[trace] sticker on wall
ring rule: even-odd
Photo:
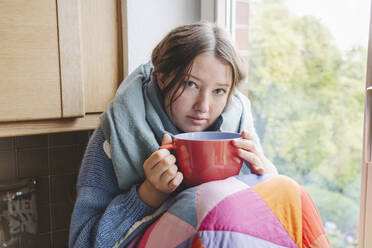
[[[0,182],[0,247],[30,247],[35,245],[36,236],[38,229],[37,223],[38,223],[36,200],[36,179],[24,179],[22,180],[7,182]]]

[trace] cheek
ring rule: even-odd
[[[177,113],[183,112],[187,111],[190,107],[189,105],[191,101],[190,102],[190,98],[188,98],[184,95],[181,95],[174,103],[173,101],[172,107],[174,116],[175,115],[177,115]]]
[[[223,111],[226,106],[227,100],[227,98],[223,98],[225,99],[219,99],[214,101],[211,107],[213,109],[213,113],[217,115],[220,115]]]

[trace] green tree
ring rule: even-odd
[[[249,96],[252,102],[256,128],[267,156],[276,164],[280,172],[290,176],[308,188],[316,202],[323,220],[334,222],[343,236],[355,233],[358,218],[362,143],[363,108],[367,50],[363,47],[356,47],[346,52],[339,50],[329,29],[318,19],[312,16],[297,16],[291,13],[282,0],[264,0],[252,2],[250,14],[249,72],[248,76]],[[342,209],[348,209],[347,214]],[[322,196],[326,200],[319,200]]]

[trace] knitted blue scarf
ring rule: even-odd
[[[132,185],[142,183],[145,178],[143,167],[143,163],[152,153],[158,149],[163,137],[166,132],[172,136],[180,132],[172,123],[164,110],[161,93],[155,78],[151,73],[153,67],[151,62],[140,66],[123,81],[120,86],[113,101],[108,105],[107,110],[100,116],[101,124],[106,139],[109,143],[111,148],[111,156],[119,186],[123,190],[129,190]],[[222,114],[222,123],[219,131],[240,132],[244,129],[254,136],[257,144],[260,145],[258,138],[253,126],[249,99],[236,90],[232,96],[230,102],[225,108]],[[249,171],[244,165],[241,170]]]

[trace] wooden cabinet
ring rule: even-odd
[[[84,122],[84,118],[92,119],[92,114],[102,112],[112,98],[123,76],[123,57],[121,7],[120,0],[91,0],[87,1],[69,0],[0,0],[0,136],[42,133],[47,123],[59,126],[67,122],[75,123]],[[26,124],[41,125],[40,130],[35,129],[18,132],[7,131],[14,127],[19,129]],[[96,121],[91,124],[92,128],[96,125]],[[96,115],[93,119],[98,120]]]
[[[61,117],[61,98],[58,37],[56,5],[55,1],[45,0],[30,1],[24,0],[7,1],[1,0],[0,3],[0,76],[0,121],[6,121],[34,119],[56,118]]]

